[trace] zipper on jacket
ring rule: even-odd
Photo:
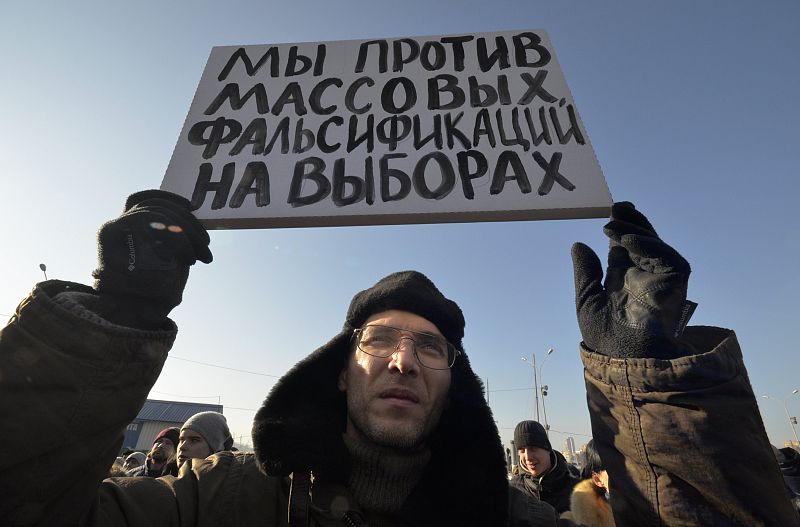
[[[353,511],[348,511],[341,517],[343,524],[347,527],[368,527],[366,523],[360,513]]]

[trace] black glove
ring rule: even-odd
[[[693,349],[679,338],[696,304],[686,301],[690,265],[680,254],[660,239],[649,221],[627,201],[613,204],[611,220],[604,228],[604,232],[610,239],[607,276],[603,285],[603,270],[597,255],[585,244],[575,243],[572,248],[578,321],[585,346],[596,352],[619,358],[648,358],[670,359],[695,353]]]
[[[103,225],[98,234],[98,268],[93,272],[95,287],[100,296],[100,315],[115,323],[148,329],[161,326],[169,312],[181,302],[190,267],[198,260],[209,264],[213,258],[208,247],[210,240],[207,232],[190,211],[190,202],[181,196],[161,190],[147,190],[133,194],[126,200],[124,212],[121,216]]]

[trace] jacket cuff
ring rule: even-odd
[[[670,360],[647,358],[625,359],[613,358],[591,351],[581,344],[581,356],[586,374],[596,381],[608,385],[625,386],[635,391],[657,392],[694,390],[727,382],[740,375],[746,374],[741,352],[735,333],[731,330],[707,326],[687,327],[682,338],[702,352]]]
[[[143,330],[114,324],[102,318],[87,307],[87,296],[96,294],[92,288],[81,284],[57,280],[50,280],[36,285],[30,295],[21,302],[10,322],[54,344],[57,348],[69,353],[75,357],[98,358],[96,349],[114,349],[123,350],[135,355],[130,359],[147,360],[162,360],[173,343],[177,333],[177,326],[168,318],[164,329],[156,330]],[[140,353],[148,354],[157,350],[162,351],[156,356],[145,358]],[[75,301],[81,297],[83,301]]]

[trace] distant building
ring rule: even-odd
[[[580,469],[582,469],[585,460],[584,456],[584,452],[586,448],[586,444],[583,444],[580,448],[576,450],[575,454],[576,458],[576,462],[575,465]]]
[[[188,418],[197,413],[205,411],[212,411],[223,413],[223,406],[221,405],[175,401],[151,400],[147,399],[135,419],[127,427],[121,451],[128,449],[143,451],[149,450],[155,437],[162,429],[170,427],[181,427]]]
[[[578,464],[579,461],[577,457],[574,440],[572,436],[568,436],[565,442],[565,446],[563,454],[568,463]]]

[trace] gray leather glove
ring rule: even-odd
[[[121,216],[103,225],[98,234],[98,268],[94,271],[95,289],[100,293],[100,315],[114,323],[149,329],[161,326],[171,310],[181,302],[190,267],[197,259],[209,264],[213,258],[208,246],[210,239],[205,229],[190,211],[188,200],[176,194],[159,190],[148,190],[133,194],[127,200]]]
[[[607,275],[603,284],[603,270],[599,259],[592,249],[581,243],[575,243],[572,248],[578,322],[585,346],[593,351],[617,358],[649,358],[670,359],[695,353],[693,348],[680,340],[680,336],[696,304],[686,301],[690,265],[680,254],[661,240],[648,220],[630,202],[618,202],[612,206],[611,220],[604,228],[604,232],[610,239]]]

